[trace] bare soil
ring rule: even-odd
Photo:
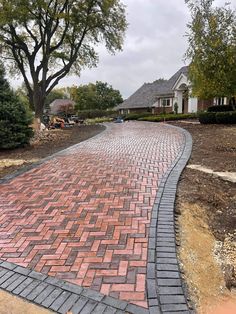
[[[10,174],[23,167],[24,166],[31,164],[55,153],[70,146],[78,143],[96,135],[103,131],[105,127],[101,125],[82,125],[78,126],[75,126],[69,129],[58,129],[46,131],[40,135],[36,135],[31,144],[27,147],[10,150],[4,150],[0,151],[0,178],[4,177],[5,175]]]
[[[235,275],[236,267],[236,184],[197,170],[186,168],[182,174],[177,196],[177,211],[180,215],[178,220],[180,227],[180,244],[179,255],[181,260],[185,278],[188,286],[191,297],[194,301],[196,309],[198,313],[217,313],[216,306],[226,309],[226,303],[229,302],[229,306],[236,314],[236,279]],[[180,123],[170,123],[186,129],[190,132],[193,138],[193,151],[189,164],[199,165],[207,167],[215,171],[223,171],[236,172],[236,126],[188,124],[179,122]],[[219,314],[224,311],[219,310]],[[229,309],[226,313],[231,313]]]
[[[4,291],[0,290],[0,314],[47,314],[54,313],[50,311],[36,305],[28,302],[12,295],[11,294]]]

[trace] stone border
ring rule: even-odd
[[[163,177],[158,190],[153,208],[149,236],[148,254],[147,275],[147,292],[150,314],[158,313],[160,307],[162,313],[192,313],[188,301],[185,284],[182,280],[176,250],[176,241],[175,237],[177,229],[175,225],[175,201],[178,183],[180,176],[188,161],[191,155],[192,149],[192,138],[189,132],[181,128],[169,125],[165,127],[170,127],[179,129],[183,134],[185,138],[185,142],[182,151],[170,168]]]
[[[91,313],[96,314],[119,314],[123,313],[140,314],[149,314],[149,310],[129,303],[125,301],[120,300],[107,296],[95,291],[55,278],[15,264],[6,261],[0,260],[0,289],[4,290],[14,295],[27,300],[56,313],[65,314],[70,310],[74,314],[87,314]]]

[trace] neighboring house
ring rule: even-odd
[[[75,103],[75,102],[69,99],[56,99],[49,105],[50,109],[50,113],[54,115],[56,115],[63,112],[63,113],[67,114],[68,113],[72,113],[74,111]]]
[[[202,100],[195,97],[191,97],[191,83],[188,78],[188,66],[184,66],[178,71],[168,80],[158,80],[151,83],[146,83],[141,87],[137,91],[121,104],[115,108],[122,114],[127,113],[133,113],[150,112],[158,114],[164,112],[168,113],[174,111],[175,103],[178,105],[178,113],[189,113],[196,112],[200,110],[205,110],[210,106],[215,105],[226,104],[226,99]]]

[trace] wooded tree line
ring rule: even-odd
[[[113,89],[113,87],[107,83],[104,83],[100,81],[97,81],[96,84],[91,83],[87,85],[81,85],[77,87],[72,88],[72,99],[75,101],[77,110],[92,110],[94,109],[105,110],[114,108],[117,105],[123,102],[122,96],[118,90]]]
[[[189,0],[185,0],[191,12],[192,20],[188,25],[188,39],[189,47],[186,54],[187,59],[190,60],[189,74],[192,85],[192,93],[196,96],[203,99],[208,99],[216,97],[227,97],[232,100],[235,106],[236,86],[236,12],[227,4],[222,7],[216,7],[213,0],[203,0],[199,1]]]
[[[98,80],[95,84],[93,83],[77,86],[56,88],[51,91],[47,96],[45,100],[45,108],[49,110],[49,106],[55,99],[69,99],[75,102],[75,111],[88,110],[102,110],[113,109],[117,105],[123,102],[123,99],[119,90],[114,89],[110,84],[99,81]],[[27,90],[24,85],[17,89],[16,93],[24,104],[32,110],[34,110],[34,108],[30,106],[27,96]]]

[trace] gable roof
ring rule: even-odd
[[[153,82],[155,83],[145,83],[133,94],[126,100],[121,104],[116,107],[117,109],[134,108],[140,108],[151,107],[156,100],[155,101],[155,96],[157,91],[161,86],[164,83],[156,82],[158,83]]]
[[[129,109],[148,108],[152,107],[159,97],[169,96],[173,97],[174,95],[173,87],[175,83],[178,79],[181,74],[188,76],[188,66],[184,66],[173,75],[169,80],[165,80],[161,81],[159,80],[155,81],[152,83],[146,83],[143,85],[133,94],[126,100],[121,104],[116,107],[116,109]]]

